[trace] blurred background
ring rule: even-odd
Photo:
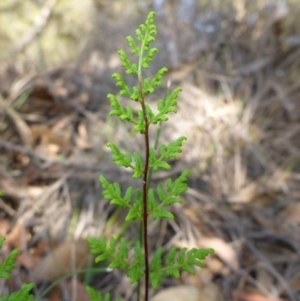
[[[89,249],[83,239],[89,236],[122,235],[133,241],[138,237],[137,225],[123,223],[126,214],[103,201],[98,176],[103,173],[111,182],[118,181],[122,187],[137,186],[129,171],[113,165],[106,143],[111,140],[124,151],[143,151],[143,138],[133,134],[131,128],[108,116],[110,105],[106,95],[119,93],[111,76],[115,71],[124,74],[117,53],[119,49],[129,50],[126,35],[134,35],[135,30],[153,9],[156,13],[157,37],[155,45],[160,50],[147,75],[154,75],[158,69],[165,66],[169,70],[164,79],[165,84],[170,83],[170,90],[180,85],[183,89],[178,102],[178,111],[163,128],[160,143],[168,143],[182,135],[188,138],[179,161],[172,162],[173,168],[170,173],[160,171],[153,176],[154,185],[170,177],[176,178],[184,168],[190,168],[189,190],[183,197],[183,209],[173,206],[174,221],[157,221],[151,225],[151,251],[162,245],[168,250],[173,244],[182,247],[212,247],[217,252],[207,260],[205,268],[192,277],[184,274],[181,280],[165,279],[162,288],[189,284],[203,292],[194,301],[211,300],[262,301],[300,300],[300,84],[300,4],[298,0],[84,0],[1,0],[0,8],[0,235],[7,237],[4,253],[16,247],[22,250],[13,279],[1,286],[3,292],[15,291],[24,282],[33,281],[38,283],[34,293],[46,300],[85,300],[83,284],[87,283],[104,292],[109,292],[126,300],[135,300],[135,287],[128,289],[128,279],[118,271],[96,273],[89,277],[75,279],[75,269],[86,268]],[[63,273],[50,272],[52,256],[68,259],[74,250],[86,261],[73,264],[64,270],[72,274],[73,285],[62,279]],[[149,99],[150,105],[156,107],[156,101],[164,97],[165,89],[159,88]],[[128,85],[136,84],[135,77],[127,77]],[[59,284],[57,289],[47,289],[53,283]],[[124,106],[130,103],[128,99],[122,99]]]

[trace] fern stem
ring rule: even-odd
[[[141,104],[144,117],[145,125],[145,130],[144,134],[145,142],[145,163],[143,175],[143,244],[144,248],[145,266],[145,301],[148,301],[149,291],[149,276],[150,272],[149,267],[148,241],[148,218],[147,201],[148,187],[147,183],[149,168],[149,124],[146,109],[144,94],[143,86],[141,77],[139,77],[140,99]]]
[[[145,42],[147,39],[147,33],[142,43],[140,53],[139,51],[138,69],[137,76],[138,74],[140,102],[142,109],[145,125],[144,137],[145,139],[145,162],[143,174],[143,184],[142,182],[143,190],[142,188],[143,194],[143,242],[145,265],[145,275],[144,300],[148,301],[149,297],[149,277],[150,273],[149,264],[148,239],[148,209],[147,211],[148,205],[148,184],[149,162],[150,157],[149,153],[150,151],[149,140],[149,123],[146,108],[144,90],[142,72],[142,68],[143,54],[145,46]]]
[[[139,225],[139,241],[142,246],[143,244],[143,222],[144,221],[140,220]],[[137,285],[137,301],[140,301],[141,295],[141,279],[139,279]]]

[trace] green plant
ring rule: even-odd
[[[133,258],[129,257],[129,249],[130,245],[124,238],[118,239],[112,237],[108,243],[101,237],[97,239],[88,238],[92,253],[97,255],[96,262],[111,260],[109,267],[124,270],[132,283],[140,282],[144,277],[145,301],[148,301],[150,284],[154,290],[161,284],[163,277],[169,276],[179,278],[182,270],[194,274],[194,266],[203,267],[203,261],[209,254],[213,253],[213,249],[178,249],[174,246],[163,259],[164,251],[162,247],[156,250],[150,262],[148,246],[148,227],[149,217],[153,220],[160,218],[174,219],[173,214],[166,208],[175,203],[183,203],[179,196],[188,189],[186,182],[190,170],[184,170],[176,180],[168,179],[165,185],[159,184],[156,189],[150,188],[151,178],[152,173],[162,169],[170,170],[171,166],[166,161],[172,158],[178,159],[182,149],[182,144],[186,137],[181,137],[167,145],[160,145],[158,150],[158,141],[162,123],[168,120],[167,114],[176,113],[177,97],[182,88],[177,88],[163,99],[158,101],[157,112],[153,112],[149,105],[145,101],[145,95],[154,93],[156,87],[162,86],[162,78],[168,68],[161,68],[153,79],[147,78],[143,79],[142,69],[149,69],[149,64],[154,58],[157,48],[150,48],[150,44],[155,41],[156,29],[154,22],[155,13],[151,12],[148,16],[145,24],[140,26],[136,31],[139,47],[131,36],[127,36],[127,41],[132,49],[131,53],[138,56],[138,63],[131,63],[124,51],[120,49],[119,54],[123,67],[127,68],[126,73],[138,76],[138,87],[129,88],[120,74],[114,73],[113,77],[120,88],[120,96],[127,96],[133,101],[140,103],[141,109],[135,112],[128,106],[123,109],[117,97],[111,94],[108,95],[112,108],[109,116],[116,115],[122,120],[133,124],[134,131],[144,135],[145,145],[145,152],[143,156],[137,152],[132,154],[122,153],[114,143],[107,143],[113,154],[112,159],[116,165],[132,169],[133,173],[133,178],[137,179],[141,178],[141,189],[136,189],[134,193],[130,186],[122,197],[119,183],[111,183],[102,175],[99,179],[103,188],[103,196],[113,204],[129,210],[125,221],[140,221],[141,231],[140,239],[135,242]],[[34,297],[29,293],[35,284],[23,284],[20,291],[1,297],[1,301],[31,301]],[[14,263],[19,250],[13,250],[0,266],[0,278],[9,279],[11,270],[15,268]],[[109,293],[104,296],[90,287],[86,289],[91,301],[110,301]],[[158,124],[158,134],[156,138],[154,147],[150,147],[149,126]],[[0,237],[0,251],[5,238]]]
[[[168,276],[179,278],[181,270],[194,274],[194,266],[203,267],[203,260],[214,251],[210,249],[198,249],[194,248],[190,250],[184,248],[180,250],[175,247],[171,248],[163,261],[164,249],[160,248],[155,252],[150,262],[148,243],[148,223],[150,219],[166,218],[173,219],[173,214],[166,208],[175,203],[183,203],[179,195],[188,189],[186,182],[190,170],[184,170],[176,180],[168,179],[165,185],[159,184],[156,189],[150,188],[151,177],[152,173],[162,169],[170,170],[171,168],[167,161],[172,158],[178,159],[182,149],[182,145],[186,137],[181,137],[167,145],[162,145],[158,147],[150,147],[149,126],[158,124],[160,133],[161,122],[167,122],[169,113],[176,113],[177,97],[182,88],[177,88],[167,95],[164,100],[158,100],[157,111],[153,111],[145,101],[145,96],[154,92],[157,87],[162,86],[163,75],[167,72],[167,68],[161,68],[153,78],[143,78],[143,69],[148,69],[157,52],[157,48],[150,48],[150,44],[155,41],[156,29],[154,22],[155,13],[151,12],[148,16],[146,22],[136,30],[137,42],[130,35],[126,38],[132,50],[131,54],[137,56],[137,63],[132,63],[124,51],[120,49],[118,53],[127,75],[136,75],[138,80],[138,85],[130,88],[120,74],[115,73],[111,76],[116,80],[116,84],[120,89],[119,95],[127,97],[131,100],[140,104],[141,108],[134,113],[130,106],[122,107],[116,95],[108,94],[112,109],[109,116],[117,115],[124,122],[128,122],[133,125],[133,130],[143,135],[145,142],[145,151],[144,156],[135,151],[133,154],[121,152],[115,144],[111,143],[107,144],[112,153],[112,159],[117,166],[123,166],[132,170],[134,179],[142,179],[141,188],[134,191],[132,187],[127,188],[126,193],[122,195],[119,183],[111,183],[103,176],[99,177],[103,190],[103,197],[115,205],[128,209],[126,221],[140,221],[142,232],[141,238],[136,241],[133,258],[129,258],[129,243],[123,238],[117,240],[112,237],[108,243],[103,237],[97,239],[88,238],[92,253],[97,255],[96,262],[111,260],[109,267],[126,271],[132,283],[140,282],[144,277],[145,301],[148,301],[149,289],[150,284],[154,290],[161,284],[163,277]],[[88,287],[87,291],[92,301],[101,300],[101,294]],[[109,301],[109,295],[105,295],[105,301]]]
[[[30,283],[31,284],[23,284],[20,290],[9,295],[5,295],[1,296],[1,301],[28,301],[33,300],[33,295],[30,294],[31,289],[33,288],[34,284]],[[15,270],[15,265],[16,256],[17,256],[19,252],[20,251],[16,249],[11,252],[8,255],[4,262],[0,264],[0,278],[6,279],[10,279],[11,277],[10,273],[14,268]],[[4,237],[0,237],[0,250],[2,250],[3,243],[6,239]]]

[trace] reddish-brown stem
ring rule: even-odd
[[[145,301],[148,301],[149,295],[149,276],[150,272],[149,267],[148,242],[148,226],[147,222],[148,218],[147,201],[147,193],[148,191],[147,182],[149,167],[149,130],[148,132],[149,127],[148,116],[147,118],[146,108],[144,96],[143,85],[141,81],[139,83],[140,88],[141,104],[144,118],[145,126],[145,130],[144,134],[145,140],[145,163],[143,175],[143,244],[144,248],[145,266]]]

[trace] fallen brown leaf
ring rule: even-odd
[[[209,284],[199,288],[194,286],[184,285],[176,287],[171,287],[163,290],[156,294],[150,301],[170,301],[168,300],[177,301],[183,301],[181,300],[188,301],[222,301],[223,297],[217,287],[213,284]]]
[[[44,258],[41,261],[34,269],[32,273],[34,279],[36,283],[45,282],[49,282],[54,281],[59,278],[70,273],[74,272],[74,270],[82,269],[87,267],[89,262],[90,250],[89,245],[86,240],[79,240],[74,242],[65,242],[59,246],[50,253]]]
[[[20,254],[17,260],[19,264],[23,267],[26,267],[28,269],[32,269],[41,261],[41,257],[39,256],[34,255],[30,254]]]
[[[279,298],[271,298],[254,293],[249,293],[241,291],[242,292],[235,292],[234,295],[240,301],[286,301],[283,299]]]
[[[49,296],[50,300],[51,301],[62,301],[61,297],[60,296],[60,292],[59,287],[56,287],[52,289]]]
[[[35,145],[35,147],[38,151],[51,157],[55,157],[59,153],[63,153],[67,148],[69,144],[71,135],[70,129],[69,128],[57,130],[54,128],[50,128],[46,125],[35,125],[31,127],[31,131],[34,143],[39,145]]]
[[[1,218],[0,221],[0,236],[4,236],[2,237],[6,236],[6,234],[9,228],[9,221],[8,223],[7,219],[5,219]]]
[[[42,240],[40,241],[39,241],[32,251],[31,255],[40,256],[44,256],[47,252],[49,250],[49,246],[55,247],[54,246],[54,242],[50,242],[50,243],[43,240]]]
[[[73,297],[75,298],[71,300],[78,301],[89,301],[89,298],[87,294],[84,285],[80,282],[78,281],[74,284],[76,284],[75,289],[77,291],[74,291],[72,280],[71,279],[69,280],[64,282],[62,286],[66,291],[69,297]]]
[[[22,250],[26,248],[27,244],[31,237],[31,235],[28,229],[24,226],[17,223],[9,233],[7,234],[6,239],[6,243],[9,245],[10,249],[11,250],[17,248],[20,250]]]
[[[72,280],[67,280],[54,287],[51,291],[49,296],[51,301],[60,301],[64,300],[83,301],[89,301],[89,298],[86,292],[84,285],[80,282],[76,281],[75,286],[75,290],[73,285]]]

